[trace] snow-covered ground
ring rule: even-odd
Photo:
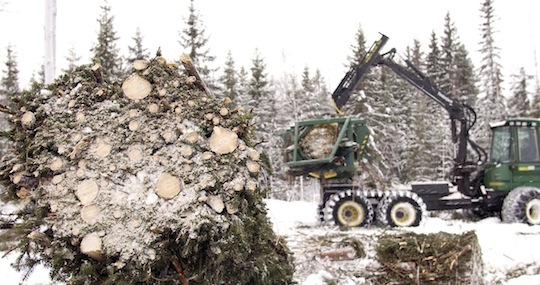
[[[472,231],[476,232],[482,252],[484,283],[488,284],[515,285],[540,285],[540,226],[529,226],[525,224],[506,224],[494,217],[475,222],[429,217],[420,227],[395,229],[398,231],[409,231],[417,233],[432,233],[445,232],[457,234]],[[347,261],[335,261],[317,260],[313,261],[313,257],[303,258],[302,256],[314,250],[305,242],[316,237],[347,236],[367,238],[388,230],[375,227],[367,228],[357,228],[346,231],[319,226],[316,216],[317,205],[313,203],[299,202],[288,202],[273,200],[267,200],[270,218],[274,223],[275,230],[278,234],[286,236],[290,247],[294,252],[297,265],[296,280],[302,285],[330,284],[325,280],[331,280],[339,284],[361,284],[362,279],[347,275],[344,270],[355,271],[351,266],[355,266],[369,270],[376,268],[375,262],[369,255],[363,259],[353,261],[354,265]]]
[[[540,285],[540,226],[530,226],[523,224],[502,224],[498,218],[489,218],[476,222],[430,217],[421,226],[413,228],[397,229],[395,231],[411,231],[417,233],[435,233],[439,232],[460,233],[471,231],[475,231],[478,237],[482,253],[484,284],[515,285]],[[356,269],[374,270],[378,266],[368,252],[367,257],[350,261],[333,261],[318,259],[308,255],[315,250],[312,246],[312,242],[318,238],[323,237],[337,239],[347,237],[368,238],[389,230],[375,227],[367,228],[359,228],[346,231],[320,226],[317,221],[316,214],[317,205],[313,203],[301,202],[289,202],[274,200],[266,200],[269,210],[269,214],[277,233],[286,237],[289,245],[295,256],[296,268],[295,281],[303,285],[329,284],[329,280],[339,284],[361,284],[363,279],[352,275],[348,276],[346,272],[352,272]],[[10,264],[15,258],[14,254],[0,259],[0,271],[3,275],[2,284],[9,285],[21,283],[22,275],[11,268]],[[23,284],[46,284],[50,282],[47,269],[38,267]]]

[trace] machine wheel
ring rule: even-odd
[[[331,195],[325,205],[324,212],[324,220],[331,225],[337,225],[347,227],[354,227],[367,226],[372,223],[374,216],[374,211],[372,205],[366,197],[362,196],[360,191],[353,192],[352,190],[347,190]]]
[[[408,191],[401,191],[397,192],[394,192],[382,198],[377,208],[377,219],[383,226],[400,227],[418,226],[423,219],[426,212],[426,206],[422,199],[415,193]]]
[[[540,225],[540,189],[532,187],[518,187],[511,191],[504,200],[501,213],[502,221],[509,223],[527,223],[531,225]]]

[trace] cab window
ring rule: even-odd
[[[536,128],[530,127],[518,127],[519,160],[522,162],[534,162],[539,161],[538,144],[537,137]]]
[[[510,127],[500,127],[493,130],[492,142],[491,151],[491,162],[509,162],[511,159],[511,152],[512,146],[511,131]]]

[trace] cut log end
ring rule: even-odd
[[[160,197],[166,199],[170,199],[178,195],[181,190],[181,184],[179,179],[172,175],[168,173],[164,173],[158,180],[156,184],[156,194]]]
[[[206,203],[217,213],[222,213],[225,207],[225,205],[222,199],[218,196],[210,195],[206,201]]]
[[[99,188],[97,184],[94,180],[90,179],[82,181],[77,187],[76,194],[76,195],[82,205],[90,205],[94,200],[97,196],[99,191]]]
[[[248,171],[252,174],[256,174],[260,172],[260,166],[257,162],[250,160],[248,160],[246,164]]]
[[[95,204],[91,204],[91,205],[84,206],[81,210],[81,216],[83,220],[84,221],[89,224],[95,224],[98,220],[100,216],[100,209]]]
[[[98,138],[92,147],[91,151],[92,151],[94,155],[98,158],[103,158],[107,157],[110,153],[112,149],[112,147],[106,140]]]
[[[150,62],[148,60],[144,60],[140,59],[139,60],[135,60],[133,63],[133,68],[136,70],[141,71],[139,70],[144,70],[149,67]]]
[[[92,258],[99,261],[103,260],[105,256],[102,247],[102,241],[100,237],[97,233],[91,233],[87,235],[86,235],[81,242],[80,247],[81,252],[86,255],[87,255]]]
[[[232,131],[221,127],[214,127],[213,132],[211,136],[209,141],[211,150],[215,153],[220,154],[226,154],[234,152],[236,150],[238,143],[238,135]]]
[[[36,122],[36,118],[33,112],[28,111],[23,114],[21,118],[21,123],[24,127],[28,127],[32,126]]]
[[[137,74],[132,74],[122,85],[122,89],[126,97],[132,100],[139,100],[143,99],[149,95],[152,90],[152,84],[142,77]]]

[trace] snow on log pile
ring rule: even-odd
[[[195,76],[183,76],[178,66],[157,57],[149,61],[140,60],[133,63],[134,73],[121,83],[110,82],[103,74],[99,65],[81,67],[57,80],[54,84],[25,92],[20,103],[20,109],[14,117],[15,128],[10,134],[12,142],[9,155],[3,158],[0,174],[12,200],[21,205],[20,227],[28,230],[28,235],[21,237],[18,249],[23,252],[21,265],[46,264],[52,268],[53,279],[76,284],[288,284],[293,274],[292,257],[283,239],[276,236],[267,217],[263,199],[266,189],[259,178],[264,167],[260,153],[251,146],[249,116],[240,109],[231,109],[231,99],[218,100],[206,92]]]

